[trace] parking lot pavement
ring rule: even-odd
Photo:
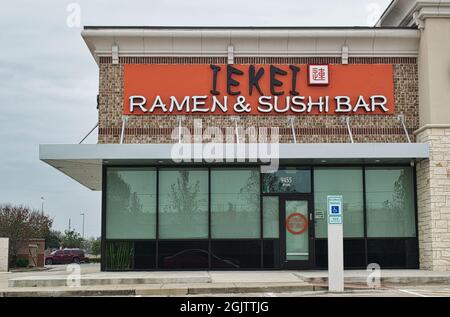
[[[245,298],[256,297],[450,297],[450,287],[444,287],[440,286],[422,286],[402,288],[388,288],[372,290],[361,290],[347,291],[343,293],[330,293],[326,291],[291,292],[273,293],[257,293],[213,294],[189,295],[189,297],[241,297]]]
[[[10,273],[9,278],[21,277],[41,275],[46,275],[44,276],[53,275],[67,274],[67,264],[62,264],[60,265],[47,265],[44,267],[48,270],[38,271],[13,272]],[[100,273],[100,264],[96,263],[81,263],[80,265],[81,269],[81,273],[83,274]]]
[[[406,284],[404,276],[401,280],[398,276],[405,273],[401,271],[392,273],[401,283],[393,284],[383,283],[383,289],[367,289],[347,285],[347,291],[343,293],[329,293],[323,290],[327,283],[320,279],[324,272],[316,272],[319,282],[311,281],[315,287],[297,288],[275,289],[261,288],[259,293],[257,288],[247,290],[254,293],[247,293],[241,290],[236,290],[244,293],[215,293],[223,291],[215,289],[213,293],[188,296],[214,296],[237,297],[310,297],[334,296],[339,297],[450,297],[450,283],[445,278],[438,283],[430,283],[434,279],[428,279],[429,272],[413,272],[412,277],[418,275],[427,277],[424,283],[418,283],[416,277],[414,283]],[[183,271],[169,272],[100,272],[100,264],[81,264],[81,274],[88,279],[116,278],[149,278],[159,279],[163,278],[202,277],[210,277],[211,281],[205,282],[207,287],[225,283],[234,283],[236,287],[242,284],[246,286],[256,285],[269,282],[281,284],[294,282],[305,284],[309,286],[313,285],[302,280],[307,274],[312,275],[308,271],[304,276],[291,271],[269,272],[212,272],[206,271],[187,272]],[[70,273],[67,265],[50,265],[43,271],[10,272],[0,274],[0,289],[8,289],[8,280],[38,277],[42,279],[57,279]],[[181,291],[173,292],[162,292],[162,294],[178,294],[195,293],[186,291],[186,289],[195,288],[195,282],[183,282]],[[147,286],[140,283],[130,285],[110,285],[105,288],[128,287],[133,290]],[[168,288],[176,288],[177,284],[166,282]],[[439,278],[433,273],[433,278],[439,282]],[[50,287],[43,287],[43,291],[48,291]],[[99,283],[91,286],[100,288]],[[388,276],[391,282],[397,281]],[[355,275],[360,272],[349,272]],[[223,292],[228,291],[225,286]],[[20,287],[13,290],[20,291]],[[134,294],[139,292],[130,292]]]
[[[67,274],[67,265],[50,265],[46,266],[47,270],[41,271],[34,271],[14,272],[0,273],[0,289],[4,289],[8,287],[8,280],[15,278],[35,276],[43,276],[60,275]],[[96,263],[81,263],[81,270],[82,274],[87,274],[96,273],[100,272],[100,264]]]
[[[398,291],[404,293],[412,295],[410,296],[421,297],[450,297],[450,285],[445,287],[439,286],[441,287],[425,286],[420,286],[403,288],[399,288]]]
[[[81,263],[80,265],[81,269],[81,273],[84,274],[99,273],[100,271],[100,264],[98,263]],[[51,274],[55,274],[57,275],[59,274],[63,274],[67,272],[67,264],[62,264],[64,265],[46,265],[46,268],[49,268],[49,270],[44,272]]]

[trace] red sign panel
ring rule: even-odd
[[[303,233],[307,230],[308,226],[308,221],[306,217],[302,214],[298,213],[292,213],[286,220],[286,228],[291,234],[298,235]]]
[[[293,65],[270,65],[266,64],[250,65],[230,65],[178,64],[171,65],[161,64],[126,64],[124,68],[124,86],[123,113],[127,115],[157,115],[164,114],[187,115],[281,115],[336,114],[350,115],[369,114],[395,114],[394,103],[393,69],[391,64],[314,65],[297,64]]]

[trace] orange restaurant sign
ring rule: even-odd
[[[125,64],[124,69],[124,88],[123,113],[127,115],[159,115],[163,114],[186,115],[281,115],[332,114],[358,115],[369,114],[394,114],[394,101],[393,72],[391,64],[314,65],[297,64],[293,65],[271,65],[267,64],[255,65],[231,65],[181,64],[172,65],[160,64]]]

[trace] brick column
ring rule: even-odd
[[[420,261],[420,265],[421,269],[437,271],[450,271],[450,126],[446,127],[432,127],[421,130],[416,136],[418,142],[429,143],[430,147],[430,155],[429,159],[421,161],[417,164],[417,189],[418,211],[418,226]]]

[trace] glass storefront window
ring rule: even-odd
[[[274,173],[269,173],[263,174],[263,193],[307,193],[311,192],[311,174],[310,170],[291,168],[283,168]]]
[[[260,238],[260,175],[258,169],[241,169],[226,168],[222,169],[211,169],[211,230],[212,238]]]
[[[327,238],[327,195],[343,195],[343,223],[344,237],[364,237],[363,191],[362,168],[318,168],[314,170],[314,182],[315,234],[316,238]]]
[[[415,237],[416,233],[415,228],[414,184],[412,167],[393,167],[391,168],[370,168],[366,169],[366,192],[367,214],[367,233],[368,237]]]
[[[264,238],[279,238],[279,198],[275,196],[264,196],[263,199],[263,234]]]
[[[309,258],[309,247],[308,218],[308,201],[304,200],[287,200],[285,204],[285,223],[295,220],[296,227],[292,228],[286,224],[285,228],[286,234],[285,233],[286,241],[286,260],[290,261],[301,260],[307,261]],[[302,225],[305,231],[301,234],[298,230],[302,230]],[[296,231],[292,231],[293,228]]]
[[[159,239],[194,238],[208,238],[208,169],[160,169],[159,174]]]
[[[156,170],[151,168],[108,168],[107,173],[106,196],[106,239],[154,239],[156,231]]]

